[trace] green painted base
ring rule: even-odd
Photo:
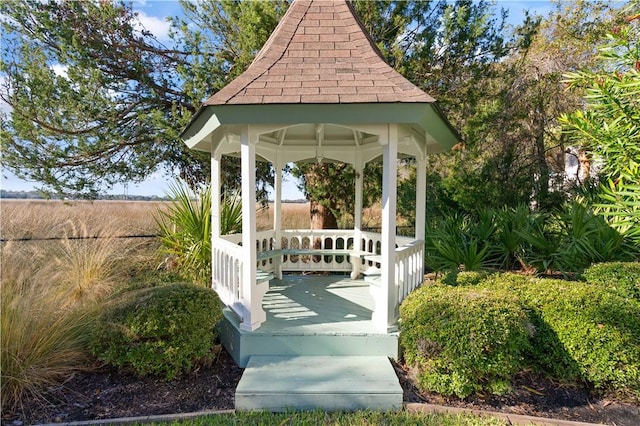
[[[256,355],[304,356],[378,356],[398,358],[398,334],[381,334],[357,332],[351,334],[347,329],[342,332],[331,332],[327,331],[320,333],[316,330],[311,329],[305,332],[304,328],[300,328],[295,332],[279,333],[275,331],[267,332],[261,328],[253,332],[240,330],[238,319],[234,313],[228,309],[223,309],[224,317],[219,326],[219,333],[221,342],[239,366],[243,368],[247,366],[249,358]]]
[[[348,411],[363,410],[397,411],[402,408],[403,392],[393,367],[385,356],[253,356],[250,360],[236,389],[235,402],[237,410],[266,410],[274,412],[300,410]]]

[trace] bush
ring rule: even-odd
[[[640,302],[640,262],[632,263],[615,262],[611,263],[602,263],[593,265],[585,270],[583,275],[587,282],[593,284],[606,287],[611,289],[623,297],[632,298]]]
[[[91,350],[99,358],[118,367],[132,367],[138,375],[163,375],[170,381],[178,374],[192,370],[196,365],[209,361],[216,336],[214,327],[222,316],[220,302],[212,290],[181,284],[174,284],[130,292],[113,299],[107,306],[101,315],[98,323],[92,334]]]
[[[542,321],[550,328],[549,332],[539,334],[534,344],[538,351],[538,362],[558,377],[571,376],[575,370],[579,378],[590,383],[598,390],[607,391],[628,392],[640,397],[640,304],[630,304],[624,299],[605,289],[579,283],[570,283],[558,280],[547,280],[538,282],[528,290],[526,296],[539,310]],[[553,349],[555,356],[549,357],[549,349]],[[566,370],[558,369],[562,364],[566,365]]]
[[[469,286],[476,285],[482,282],[489,274],[488,272],[470,271],[445,271],[439,281],[444,284],[452,286]]]
[[[580,380],[590,384],[599,391],[625,394],[634,397],[640,397],[640,303],[624,298],[607,288],[587,283],[558,280],[529,278],[513,274],[499,274],[488,277],[479,287],[496,291],[510,291],[518,296],[530,310],[530,316],[535,329],[531,343],[530,363],[553,377],[564,380]]]
[[[504,291],[435,285],[421,287],[409,296],[400,308],[402,332],[400,336],[405,358],[410,365],[418,368],[418,382],[421,389],[464,398],[475,391],[486,390],[496,393],[504,393],[510,389],[510,377],[524,367],[524,354],[529,351],[529,328],[528,317],[516,298]]]

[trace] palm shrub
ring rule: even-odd
[[[518,266],[525,266],[524,259],[525,248],[526,242],[522,235],[527,233],[536,222],[538,216],[531,212],[526,205],[520,205],[514,208],[503,207],[495,213],[496,230],[495,237],[496,247],[500,254],[500,269],[513,269]]]
[[[426,232],[425,243],[425,256],[427,266],[436,271],[442,271],[447,270],[456,271],[461,268],[467,271],[481,270],[495,264],[496,247],[490,242],[496,229],[492,213],[484,210],[477,219],[469,215],[464,215],[456,213],[445,216],[434,223],[433,227]]]
[[[593,209],[587,207],[578,200],[564,205],[558,210],[550,214],[542,214],[525,229],[517,233],[526,241],[523,258],[526,263],[536,268],[539,272],[546,273],[553,271],[560,271],[564,273],[570,273],[579,272],[593,263],[611,261],[624,261],[633,260],[635,249],[621,234],[614,229],[600,216],[594,213]]]
[[[242,206],[240,194],[238,190],[224,195],[221,203],[220,222],[221,234],[224,235],[238,233],[242,233]]]
[[[212,192],[210,186],[205,186],[194,192],[184,184],[174,183],[169,186],[169,196],[172,200],[167,209],[159,209],[156,215],[156,222],[158,226],[163,253],[168,256],[173,266],[180,274],[198,284],[207,285],[211,282],[211,210]],[[221,235],[242,232],[242,208],[240,195],[236,192],[224,196],[221,205],[220,219],[221,225]]]
[[[169,195],[172,200],[168,208],[159,210],[156,216],[162,247],[162,252],[169,256],[174,266],[181,274],[197,283],[206,285],[210,282],[211,272],[211,188],[207,185],[194,193],[185,185],[176,182],[169,186]]]
[[[626,241],[625,237],[607,223],[602,216],[595,214],[594,210],[589,208],[578,202],[573,202],[566,205],[558,214],[557,218],[562,237],[562,243],[558,250],[559,255],[558,259],[560,270],[565,271],[579,271],[594,263],[600,262],[633,260],[633,247]]]

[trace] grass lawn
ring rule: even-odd
[[[442,414],[430,413],[426,414],[405,412],[389,413],[366,411],[351,413],[327,413],[320,411],[310,411],[311,412],[275,413],[240,412],[233,414],[226,414],[204,417],[196,419],[172,422],[171,425],[190,425],[194,426],[217,425],[275,425],[282,426],[289,425],[293,426],[306,425],[342,425],[357,426],[390,425],[453,426],[500,426],[509,424],[503,420],[491,417],[455,414]],[[155,423],[160,426],[168,423]]]

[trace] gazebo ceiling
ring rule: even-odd
[[[440,111],[435,100],[410,82],[388,65],[357,17],[351,4],[345,0],[295,0],[265,45],[245,72],[206,101],[181,135],[190,148],[222,154],[230,154],[239,151],[241,129],[251,126],[257,155],[272,160],[299,161],[312,158],[354,162],[357,155],[366,162],[382,154],[381,138],[388,130],[387,124],[398,124],[399,153],[422,156],[447,150],[460,141],[459,136]]]
[[[326,123],[302,123],[304,124],[257,127],[257,130],[262,130],[257,136],[256,153],[261,161],[275,161],[276,157],[285,162],[300,162],[309,161],[354,163],[357,156],[365,163],[380,157],[382,153],[380,137],[374,132],[384,130],[381,126],[354,125],[353,127]],[[400,126],[398,150],[400,154],[421,157],[425,156],[425,150],[420,141],[424,140],[424,136],[409,126]],[[239,128],[227,128],[228,132],[214,145],[217,154],[239,156],[240,141]]]

